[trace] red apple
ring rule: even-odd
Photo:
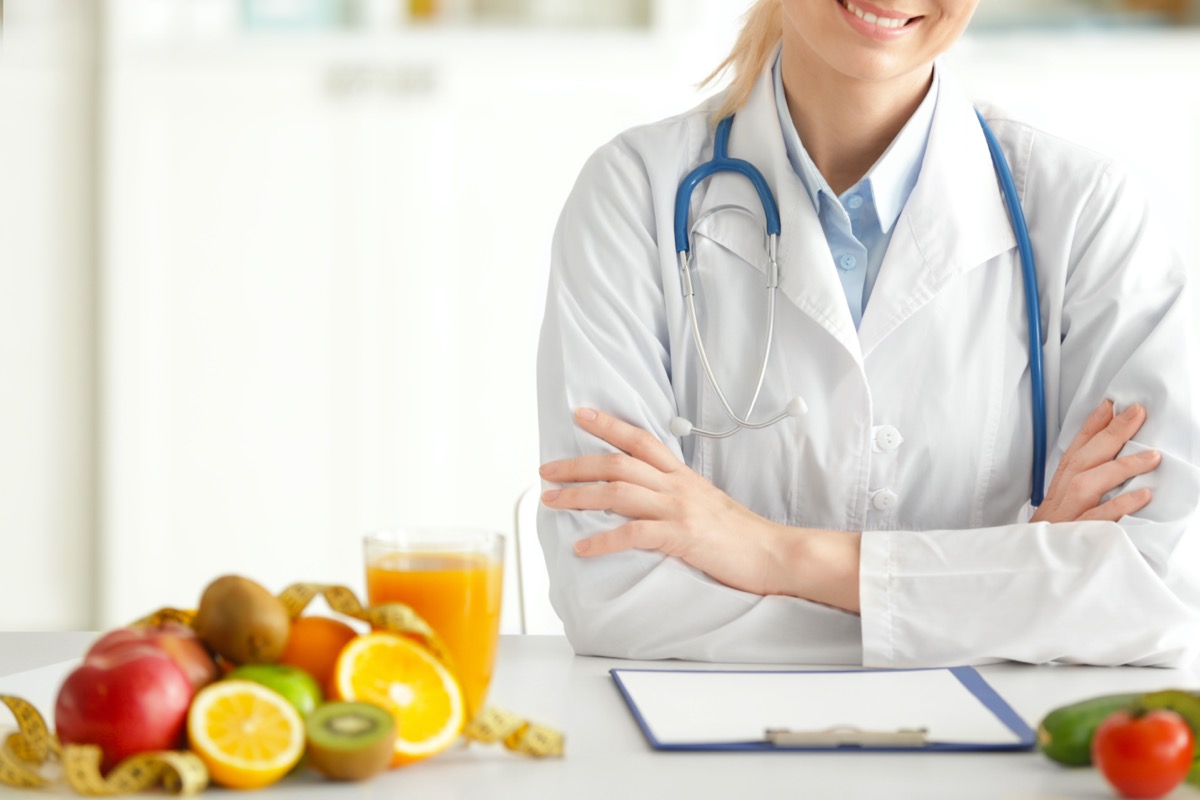
[[[202,641],[192,629],[176,622],[168,622],[159,626],[123,628],[108,632],[94,643],[85,657],[85,663],[94,655],[116,653],[130,647],[152,646],[162,650],[180,666],[191,683],[194,690],[198,690],[218,677],[217,665]]]
[[[184,747],[187,714],[194,690],[183,669],[163,651],[149,644],[130,645],[105,653],[89,653],[84,663],[68,676],[59,691],[55,711],[56,733],[64,744],[97,744],[103,752],[101,769],[106,772],[126,757],[142,752]]]

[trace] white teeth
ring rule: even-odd
[[[866,12],[847,0],[843,0],[845,7],[854,14],[868,23],[877,25],[881,27],[892,29],[903,27],[908,21],[904,19],[880,17],[870,12]]]

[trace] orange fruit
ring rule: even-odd
[[[392,766],[407,764],[427,758],[446,749],[456,741],[465,723],[463,696],[457,680],[429,650],[404,636],[387,632],[375,632],[357,637],[344,647],[337,661],[334,679],[334,693],[339,699],[372,703],[389,711],[396,722],[396,737]]]
[[[328,692],[338,655],[343,647],[358,634],[355,629],[341,620],[320,616],[301,616],[292,621],[287,644],[278,662],[300,668],[315,678],[320,686]]]
[[[303,757],[305,745],[305,726],[297,710],[281,695],[258,683],[242,680],[222,680],[207,686],[197,693],[189,709],[187,724],[189,747],[204,762],[214,782],[232,789],[256,789],[270,785],[288,773]]]

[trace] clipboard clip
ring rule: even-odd
[[[783,747],[918,747],[927,745],[927,728],[903,728],[893,731],[870,731],[847,725],[840,725],[821,730],[803,731],[795,731],[788,729],[766,729],[765,738],[772,745]]]

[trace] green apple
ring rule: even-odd
[[[240,679],[256,682],[274,691],[284,697],[303,717],[307,717],[324,699],[323,693],[317,681],[307,672],[297,667],[280,664],[248,664],[236,668],[227,675],[225,679]]]

